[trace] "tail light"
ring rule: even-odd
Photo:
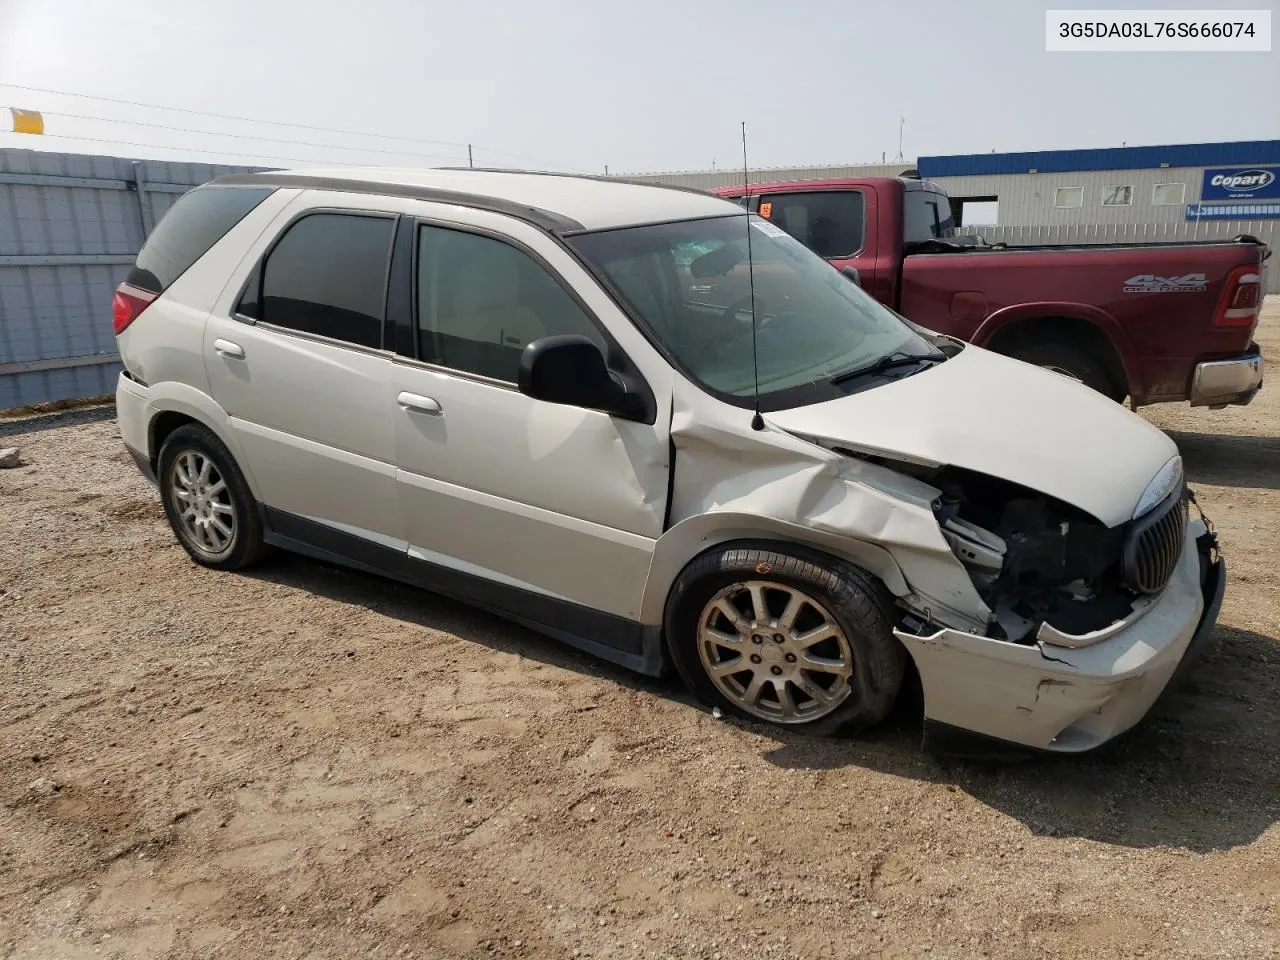
[[[142,289],[125,282],[118,286],[113,299],[113,323],[114,333],[118,336],[156,299],[157,294]]]
[[[1223,294],[1213,319],[1214,326],[1234,328],[1253,327],[1257,322],[1262,300],[1262,279],[1260,267],[1247,266],[1234,269],[1228,276]]]

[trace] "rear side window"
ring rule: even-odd
[[[259,284],[251,284],[238,313],[280,327],[374,348],[381,348],[391,243],[395,218],[360,214],[316,213],[297,220],[267,254]]]
[[[162,293],[229,231],[272,192],[272,188],[206,186],[194,189],[178,199],[155,227],[138,254],[127,280],[132,285],[157,294]]]
[[[922,243],[934,239],[954,236],[954,223],[949,198],[944,194],[933,191],[908,189],[904,197],[904,244]]]
[[[853,256],[862,249],[864,232],[864,198],[862,192],[855,190],[826,192],[809,192],[763,196],[760,202],[760,216],[768,219],[823,258],[831,259]]]

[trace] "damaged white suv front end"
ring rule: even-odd
[[[777,413],[775,423],[823,447],[921,481],[944,540],[971,580],[973,593],[915,577],[899,602],[911,611],[893,632],[910,652],[922,680],[928,738],[937,747],[974,747],[973,733],[1006,744],[1063,752],[1090,750],[1137,724],[1207,635],[1221,603],[1226,574],[1211,527],[1185,484],[1182,462],[1170,438],[1132,413],[1065,378],[968,346],[961,353],[930,371],[834,402]],[[901,556],[899,546],[886,541],[888,551]]]

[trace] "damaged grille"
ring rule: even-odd
[[[1181,556],[1188,519],[1187,499],[1184,488],[1137,520],[1126,541],[1124,552],[1124,574],[1127,585],[1136,592],[1143,594],[1154,594],[1163,589],[1173,573]]]

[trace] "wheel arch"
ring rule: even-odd
[[[780,550],[799,548],[807,552],[857,566],[881,581],[891,594],[902,597],[910,592],[905,576],[891,553],[882,546],[854,539],[827,535],[806,527],[754,515],[731,513],[710,513],[684,520],[667,531],[657,540],[641,605],[641,622],[655,626],[663,626],[671,589],[683,571],[709,550],[750,544]]]
[[[1141,386],[1137,379],[1127,335],[1111,315],[1092,305],[1070,302],[1046,302],[1008,307],[988,315],[971,339],[973,343],[998,353],[1007,354],[1019,345],[1029,343],[1059,342],[1087,350],[1100,361],[1122,395],[1140,393]]]
[[[150,386],[146,409],[147,424],[146,429],[148,448],[146,453],[151,466],[155,468],[161,446],[169,434],[186,423],[195,423],[209,429],[223,444],[234,458],[252,493],[257,497],[257,485],[234,439],[226,413],[211,397],[192,387],[177,382]]]

